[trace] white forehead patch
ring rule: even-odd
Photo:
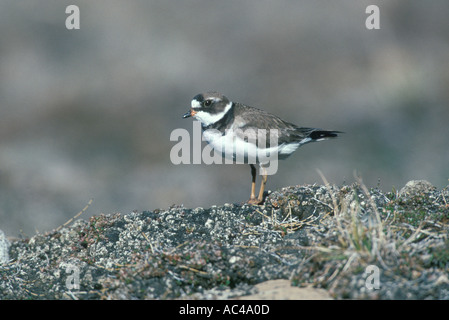
[[[200,102],[199,102],[195,99],[194,98],[191,102],[191,106],[193,109],[201,107],[200,106]]]
[[[213,114],[203,111],[198,111],[194,117],[198,120],[204,125],[207,126],[213,123],[215,123],[222,119],[225,115],[231,108],[232,106],[232,102],[229,102],[226,106],[223,111],[219,113]],[[192,100],[192,108],[194,108],[193,105],[193,101],[197,101],[196,100]]]

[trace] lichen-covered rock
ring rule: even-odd
[[[435,191],[437,189],[431,183],[425,180],[412,180],[408,182],[407,182],[405,186],[399,191],[399,195],[415,195],[421,193],[427,193]]]
[[[449,299],[449,282],[447,276],[449,269],[449,223],[448,188],[439,191],[434,188],[426,187],[417,193],[386,193],[355,184],[350,186],[294,186],[271,192],[262,206],[235,204],[192,209],[180,206],[137,213],[92,216],[88,221],[78,219],[70,226],[26,239],[12,241],[9,251],[9,262],[0,266],[0,299],[225,299],[256,294],[260,288],[256,284],[275,279],[288,279],[293,286],[322,288],[334,299]],[[377,270],[377,274],[368,274],[367,270]]]
[[[0,230],[0,265],[8,262],[9,260],[9,251],[10,243],[6,237],[6,236],[2,230]]]

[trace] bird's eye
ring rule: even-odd
[[[212,103],[212,101],[210,100],[205,100],[204,102],[204,106],[209,107]]]

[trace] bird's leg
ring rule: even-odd
[[[256,170],[255,166],[251,164],[252,183],[250,201],[249,199],[248,204],[253,204],[258,205],[263,203],[263,196],[265,187],[267,180],[267,176],[265,168],[261,167],[262,173],[262,180],[260,189],[259,194],[257,198],[255,196],[255,190],[256,174]]]
[[[267,174],[265,168],[261,167],[262,173],[262,180],[260,189],[258,199],[257,198],[258,204],[261,204],[263,201],[263,196],[265,187],[267,180]]]
[[[250,164],[251,170],[252,179],[251,190],[250,200],[247,202],[251,204],[256,203],[255,191],[256,173],[256,167],[252,164]]]

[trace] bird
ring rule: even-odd
[[[249,163],[251,171],[251,188],[250,199],[246,202],[251,205],[261,205],[264,201],[264,192],[267,181],[268,171],[271,161],[283,160],[287,158],[301,146],[308,143],[315,142],[337,137],[341,131],[335,131],[306,127],[301,127],[284,120],[264,110],[229,100],[225,95],[215,91],[196,94],[191,101],[190,110],[181,117],[186,118],[192,117],[201,123],[203,138],[211,147],[225,158],[235,161],[240,159],[240,163]],[[257,170],[255,164],[259,164],[259,171],[262,178],[259,192],[257,198],[255,190]]]

